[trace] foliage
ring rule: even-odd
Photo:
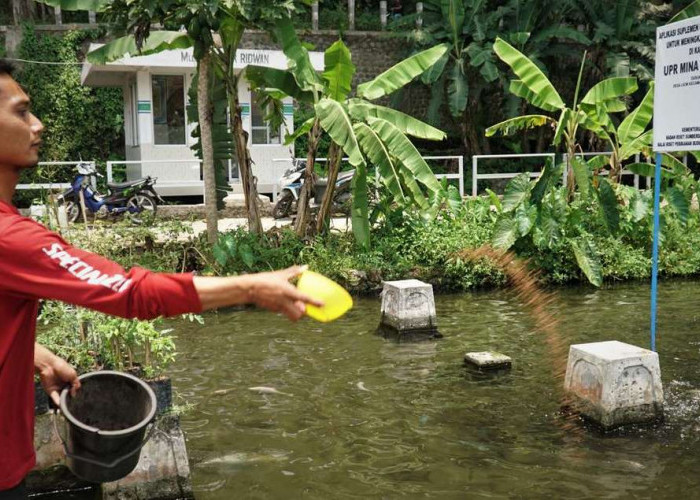
[[[170,334],[172,330],[162,330],[160,320],[146,321],[128,320],[111,316],[58,302],[48,301],[43,303],[39,321],[37,341],[72,364],[81,373],[98,369],[131,370],[140,369],[146,378],[154,378],[161,375],[174,360],[176,355],[174,337]],[[188,316],[189,321],[203,321],[199,316]]]
[[[99,31],[70,31],[60,36],[37,33],[30,24],[23,27],[23,37],[17,55],[22,59],[67,63],[62,65],[25,64],[17,75],[17,79],[27,90],[32,100],[33,111],[42,121],[45,127],[41,156],[42,161],[69,161],[119,158],[124,147],[123,128],[123,97],[120,89],[84,87],[80,83],[80,72],[79,57],[82,43],[101,37]],[[52,181],[67,182],[73,177],[70,168],[42,167],[24,171],[19,182],[43,182]],[[16,203],[23,204],[27,202],[18,198]]]
[[[444,138],[444,133],[407,115],[369,102],[393,92],[405,85],[432,66],[447,50],[447,46],[435,46],[398,63],[370,81],[358,85],[356,98],[348,98],[355,69],[349,51],[341,39],[336,42],[325,52],[325,69],[321,77],[315,72],[306,49],[298,39],[290,20],[278,20],[276,34],[290,62],[290,69],[286,72],[269,68],[249,66],[245,73],[257,92],[279,98],[279,94],[294,97],[302,102],[313,103],[314,115],[309,121],[308,141],[310,153],[308,160],[305,186],[309,185],[314,167],[316,147],[321,136],[318,132],[319,126],[347,156],[355,171],[352,188],[353,196],[352,207],[353,231],[359,244],[366,249],[369,245],[369,219],[366,158],[379,168],[379,178],[401,202],[405,196],[423,212],[430,210],[428,199],[433,200],[433,215],[441,199],[442,191],[431,170],[405,135],[410,134],[420,138],[438,140]],[[297,234],[305,234],[308,193],[302,190],[297,226]],[[321,229],[324,225],[333,192],[332,188],[327,190],[316,228]],[[331,158],[329,173],[332,185],[339,166],[337,158]],[[407,188],[401,189],[402,182]]]

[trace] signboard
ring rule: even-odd
[[[654,101],[654,151],[661,152],[700,150],[700,17],[695,17],[657,28],[655,91]]]
[[[142,114],[146,114],[151,112],[151,101],[139,100],[137,104],[138,113]]]

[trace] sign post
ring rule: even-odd
[[[663,153],[700,150],[700,16],[656,28],[656,57],[654,111],[654,149],[656,156],[654,191],[654,218],[652,264],[651,314],[651,349],[656,351],[656,325],[659,235],[659,216],[661,173]]]

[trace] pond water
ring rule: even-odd
[[[231,311],[207,315],[204,327],[177,324],[179,357],[171,371],[177,401],[196,405],[181,418],[187,437],[196,498],[205,500],[239,498],[385,498],[402,496],[428,498],[616,498],[688,498],[700,495],[700,354],[700,282],[665,282],[660,285],[658,343],[668,418],[661,425],[603,434],[580,423],[565,426],[559,413],[562,381],[553,381],[551,362],[544,339],[512,295],[501,291],[435,297],[442,340],[401,344],[374,334],[379,320],[380,298],[357,299],[355,308],[342,319],[326,325],[306,320],[293,324],[278,316],[257,310]],[[603,289],[575,288],[558,290],[557,314],[566,343],[618,340],[649,347],[649,287],[637,283]],[[465,351],[497,350],[514,358],[511,373],[481,378],[462,366]],[[257,386],[272,387],[285,394],[262,394],[248,389]]]

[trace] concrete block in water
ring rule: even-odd
[[[381,325],[391,328],[399,332],[416,331],[433,331],[437,329],[436,313],[432,285],[413,279],[405,280],[384,282],[382,294],[381,317]]]
[[[565,383],[565,389],[575,395],[580,405],[577,409],[584,415],[605,428],[611,428],[627,424],[652,422],[663,418],[663,390],[657,353],[652,351],[617,341],[609,341],[585,344],[571,345],[569,355]]]
[[[484,352],[472,352],[466,353],[464,359],[465,363],[474,367],[480,370],[498,370],[507,369],[512,366],[512,361],[510,357],[497,352],[489,351]]]

